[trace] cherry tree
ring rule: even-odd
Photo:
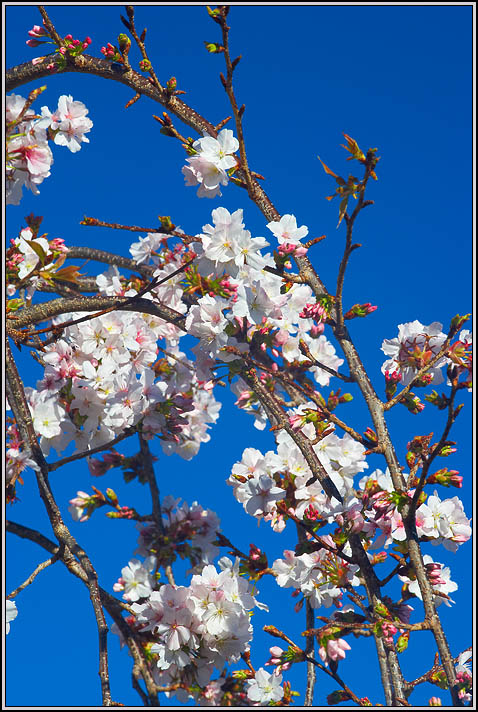
[[[131,224],[117,223],[114,213],[82,217],[86,247],[48,236],[47,219],[31,213],[6,250],[7,503],[15,506],[27,477],[34,476],[50,528],[49,536],[8,515],[8,535],[30,540],[49,554],[6,598],[6,622],[12,636],[21,612],[21,593],[55,563],[84,583],[91,600],[98,632],[97,656],[103,706],[118,706],[111,670],[111,647],[120,645],[128,662],[133,686],[145,706],[164,704],[223,706],[305,705],[410,706],[422,683],[433,683],[453,706],[471,705],[471,648],[452,650],[441,613],[452,605],[458,573],[441,560],[443,551],[455,553],[472,535],[466,504],[448,488],[462,489],[464,476],[447,464],[457,449],[452,430],[472,387],[470,314],[456,315],[448,324],[405,321],[381,336],[381,378],[373,380],[360,355],[360,327],[353,330],[381,306],[360,300],[349,302],[346,278],[352,269],[364,213],[369,221],[381,163],[377,148],[365,148],[345,132],[342,146],[350,166],[331,164],[322,148],[317,166],[330,181],[327,209],[335,212],[337,275],[334,285],[320,274],[323,238],[291,212],[278,213],[263,175],[252,168],[247,148],[245,107],[235,85],[240,59],[229,48],[235,13],[227,6],[205,7],[214,37],[204,45],[212,60],[224,62],[220,77],[230,115],[217,122],[179,97],[184,93],[175,77],[161,78],[150,39],[129,5],[121,17],[123,31],[91,55],[92,39],[61,34],[52,13],[40,6],[42,22],[29,28],[27,45],[44,54],[8,70],[6,78],[6,204],[18,205],[30,191],[40,203],[43,181],[55,181],[55,159],[66,149],[77,155],[95,138],[86,98],[61,93],[56,106],[42,104],[46,80],[78,73],[128,87],[127,110],[146,97],[157,103],[155,141],[169,141],[182,165],[184,189],[212,201],[207,224],[197,225],[192,216],[158,216],[158,225],[143,226],[140,206],[130,205]],[[249,417],[258,435],[226,473],[230,498],[222,513],[209,508],[207,486],[201,503],[177,497],[173,478],[163,481],[161,463],[168,456],[190,462],[214,436],[223,391],[230,389],[237,409]],[[105,513],[108,519],[134,522],[135,530],[115,581],[105,580],[91,552],[78,543],[75,521],[87,528]],[[55,497],[55,476],[82,462],[89,477],[100,478],[115,470],[150,499],[129,500],[98,480],[85,491],[72,478],[68,512]],[[347,660],[357,648],[376,659],[382,687],[381,698],[358,694],[348,679]],[[89,228],[130,233],[128,258],[88,241]],[[253,543],[224,534],[220,521],[244,514],[259,525]],[[411,645],[431,650],[431,664],[417,667],[407,680],[402,661]],[[257,627],[269,607],[265,595],[273,586],[289,612]],[[410,419],[412,435],[406,443],[393,441],[388,423],[394,417]],[[248,229],[244,207],[248,202],[261,212],[263,237]],[[41,377],[32,383],[24,357],[27,351],[39,365]],[[220,204],[226,190],[237,193],[237,209],[230,210]],[[102,530],[123,526],[123,521],[102,521]],[[321,694],[321,678],[333,683],[330,694]],[[271,540],[279,541],[280,555],[267,553]],[[95,274],[82,272],[88,262],[100,265]],[[362,411],[349,410],[352,399],[361,399]],[[261,635],[269,639],[266,656],[260,647]],[[190,234],[177,225],[180,220],[193,226]],[[435,695],[429,705],[443,704]]]

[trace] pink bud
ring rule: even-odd
[[[314,338],[316,338],[324,332],[325,327],[323,322],[322,322],[318,324],[313,324],[310,330],[310,335]]]
[[[32,37],[42,37],[47,36],[47,32],[46,31],[43,27],[36,25],[34,25],[32,29],[28,31],[28,35]]]
[[[269,651],[271,655],[272,656],[276,658],[280,658],[283,652],[282,648],[278,646],[274,646],[270,647]]]
[[[274,335],[274,339],[276,344],[280,346],[284,345],[289,339],[289,332],[285,329],[280,328]]]

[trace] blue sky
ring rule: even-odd
[[[308,253],[322,278],[332,291],[343,248],[344,226],[336,230],[338,203],[324,200],[335,188],[335,182],[322,171],[317,155],[338,174],[354,170],[345,160],[342,132],[352,135],[363,150],[378,146],[378,178],[368,194],[376,203],[361,214],[354,238],[364,246],[353,253],[344,288],[345,305],[370,301],[379,308],[365,320],[352,321],[350,331],[379,393],[383,393],[381,342],[396,336],[398,324],[417,319],[425,324],[440,320],[446,330],[452,316],[472,310],[472,6],[332,6],[232,6],[229,16],[232,55],[242,54],[235,84],[239,104],[245,103],[244,127],[250,166],[266,178],[263,186],[280,213],[294,213],[312,236],[326,234],[327,239]],[[125,111],[124,106],[133,94],[126,86],[84,75],[66,73],[15,90],[24,96],[37,85],[48,84],[38,104],[54,110],[62,93],[87,104],[94,127],[78,155],[54,145],[52,175],[41,184],[39,197],[27,192],[20,205],[7,208],[7,238],[16,237],[30,211],[44,216],[43,229],[52,237],[63,237],[68,244],[98,246],[129,256],[130,234],[79,226],[84,215],[119,223],[156,226],[158,215],[168,215],[189,234],[200,232],[215,207],[243,208],[246,227],[256,236],[268,234],[263,216],[238,187],[227,185],[222,198],[198,200],[194,189],[185,187],[181,170],[185,157],[179,143],[160,134],[153,116],[164,109],[145,97]],[[96,626],[86,589],[56,564],[43,572],[16,600],[19,614],[7,639],[7,704],[11,706],[94,706],[102,704],[97,673]],[[157,445],[159,490],[216,510],[226,535],[241,549],[251,542],[266,549],[271,562],[295,544],[291,528],[279,536],[250,518],[233,498],[225,480],[245,447],[273,448],[272,434],[255,430],[250,417],[234,408],[232,396],[221,391],[222,412],[209,441],[191,463],[163,456]],[[201,6],[136,6],[136,25],[148,27],[149,55],[163,84],[174,75],[187,103],[215,124],[232,112],[218,77],[224,58],[207,54],[202,41],[219,41],[219,30]],[[74,535],[91,556],[104,588],[110,590],[137,545],[133,523],[108,521],[100,511],[88,523],[78,524],[65,515]],[[471,578],[471,544],[465,544],[455,555],[427,544],[423,550],[448,566],[459,585],[453,608],[439,607],[454,656],[470,644]],[[48,6],[59,34],[93,38],[89,53],[100,56],[100,46],[117,41],[124,6]],[[253,665],[262,666],[274,641],[260,632],[263,625],[282,622],[291,638],[300,641],[303,616],[294,614],[290,590],[281,590],[271,581],[263,581],[259,587],[272,612],[253,616],[258,642],[254,646]],[[359,696],[368,695],[373,702],[383,702],[372,642],[355,640],[339,673]],[[41,19],[35,5],[6,7],[6,57],[9,68],[43,53],[25,46],[28,30]],[[464,393],[465,408],[451,437],[459,442],[458,452],[444,463],[465,477],[461,492],[438,489],[442,498],[460,495],[471,517],[471,398]],[[429,406],[420,417],[395,408],[387,421],[401,459],[407,443],[415,434],[440,433],[445,419]],[[33,544],[7,535],[7,593],[24,581],[46,554]],[[6,516],[51,536],[31,471]],[[130,660],[113,635],[109,646],[113,698],[131,707],[140,701],[130,685]],[[91,476],[81,462],[52,473],[50,484],[63,511],[77,490],[90,490]],[[406,679],[414,679],[433,665],[432,635],[421,632],[401,658]],[[146,492],[138,485],[124,486],[120,471],[112,470],[98,485],[114,487],[121,499],[145,512],[149,508]],[[351,390],[356,399],[341,411],[362,432],[370,421],[357,393]],[[425,704],[434,693],[447,702],[446,693],[426,684],[409,700],[415,705]],[[41,375],[33,359],[17,354],[28,386]],[[322,706],[335,685],[319,674],[315,703]],[[289,674],[293,689],[303,690],[305,669],[298,666]],[[378,458],[370,461],[370,470],[384,466]],[[415,600],[415,620],[419,620],[421,605]],[[193,131],[176,124],[188,136]]]

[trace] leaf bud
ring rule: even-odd
[[[346,701],[351,699],[349,694],[343,690],[336,690],[328,695],[327,698],[328,705],[335,705],[341,702]]]
[[[224,52],[224,47],[218,44],[205,41],[204,42],[207,51],[212,54]]]
[[[374,610],[380,616],[389,618],[390,617],[390,613],[387,607],[381,602],[380,602],[375,605]]]
[[[457,332],[469,318],[472,315],[468,314],[463,316],[461,316],[457,314],[456,316],[452,318],[450,326],[450,331],[455,332]]]
[[[120,34],[119,34],[117,39],[118,41],[119,48],[122,53],[122,54],[127,55],[130,49],[131,45],[131,40],[126,34],[122,33]]]
[[[118,499],[116,493],[111,488],[107,488],[106,490],[106,494],[112,504],[115,506],[118,504]]]
[[[407,649],[410,633],[410,631],[405,631],[405,632],[401,634],[398,638],[396,642],[396,649],[398,653],[401,653]]]

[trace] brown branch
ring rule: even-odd
[[[355,560],[339,550],[334,548],[325,542],[323,540],[314,530],[308,527],[306,523],[291,512],[289,512],[284,502],[281,499],[277,504],[277,509],[295,522],[299,531],[303,531],[304,533],[309,535],[324,549],[336,556],[351,564],[355,564]]]
[[[307,663],[307,672],[306,691],[304,697],[304,706],[309,707],[313,706],[315,684],[316,682],[316,675],[315,666],[309,660]],[[315,624],[315,616],[314,611],[308,599],[307,598],[305,603],[306,611],[306,630],[313,628]],[[306,639],[305,652],[306,656],[310,657],[314,657],[314,637],[310,637]],[[305,544],[307,540],[306,534],[303,528],[296,524],[298,540],[298,543]]]
[[[150,490],[152,502],[152,510],[154,522],[161,534],[164,535],[164,525],[162,517],[159,490],[153,465],[153,461],[150,449],[147,441],[140,432],[138,434],[142,458],[143,471],[147,478]]]
[[[61,39],[43,6],[39,5],[38,8],[43,19],[44,26],[58,48],[61,46]]]
[[[65,465],[70,463],[112,448],[115,445],[130,436],[136,432],[136,426],[128,428],[115,438],[104,445],[85,451],[67,457],[47,465],[50,472],[54,471]]]
[[[429,682],[434,673],[444,670],[439,663],[435,663],[432,668],[425,673],[420,676],[412,681],[406,683],[407,695],[408,696],[418,684],[421,684],[425,682]],[[453,658],[453,663],[456,664],[458,663],[460,655]],[[472,646],[471,646],[462,651],[465,652],[472,650]]]
[[[221,80],[232,107],[236,127],[241,163],[241,167],[248,193],[250,198],[254,200],[255,184],[248,163],[243,132],[242,119],[245,107],[243,105],[239,110],[232,83],[234,70],[240,60],[240,56],[231,62],[229,47],[229,28],[226,22],[228,7],[224,6],[225,10],[224,14],[220,13],[218,17],[221,26],[225,60],[226,64],[226,78],[221,74]]]
[[[94,297],[66,298],[54,300],[23,309],[16,316],[14,323],[16,328],[37,324],[63,314],[78,312],[94,312],[100,310],[107,310],[130,311],[149,314],[155,316],[171,323],[185,331],[185,316],[164,305],[149,300],[123,297],[95,296]]]
[[[123,310],[127,306],[137,304],[144,295],[185,270],[193,261],[193,258],[176,270],[162,278],[156,277],[148,284],[133,296],[126,299],[126,301],[121,302]],[[64,322],[58,325],[53,325],[44,329],[34,331],[34,330],[23,332],[24,337],[33,336],[50,331],[54,331],[56,333],[61,332],[65,329],[72,326],[101,316],[116,310],[116,306],[111,306],[93,314]],[[18,322],[14,323],[18,326]],[[7,331],[8,334],[8,326]]]
[[[79,223],[84,226],[103,227],[120,230],[126,230],[134,232],[142,232],[163,234],[166,238],[171,236],[179,238],[188,242],[196,241],[200,242],[200,238],[196,236],[186,234],[173,229],[166,231],[164,227],[161,226],[157,228],[147,228],[134,225],[132,226],[102,221],[95,218],[85,216],[84,220]],[[133,260],[130,261],[136,264]]]
[[[57,561],[60,557],[60,548],[58,552],[45,561],[39,564],[32,573],[22,584],[9,594],[6,597],[6,599],[11,599],[15,598],[18,594],[33,582],[36,577],[40,572],[48,567]]]
[[[355,378],[349,375],[349,376],[341,374],[334,369],[318,361],[312,354],[307,344],[304,340],[299,340],[299,350],[316,366],[320,368],[325,371],[331,375],[340,379],[346,382],[355,382]]]
[[[148,78],[131,69],[121,72],[117,72],[111,63],[105,59],[98,58],[85,54],[74,57],[69,57],[67,66],[60,73],[74,72],[94,75],[121,83],[130,88],[135,92],[148,97],[163,105],[187,125],[202,135],[204,131],[214,137],[218,136],[214,126],[193,109],[176,97],[170,96],[166,90],[160,90],[150,82]],[[10,92],[27,83],[51,76],[52,72],[47,67],[48,62],[44,62],[34,65],[30,61],[14,67],[6,72],[5,81],[6,92]],[[55,62],[55,59],[50,56],[49,60]]]
[[[301,654],[302,659],[311,663],[316,667],[317,667],[330,677],[331,677],[335,680],[357,705],[364,706],[358,697],[350,689],[337,674],[317,661],[314,657],[309,656],[298,646],[282,631],[272,626],[264,626],[263,630],[273,636],[283,640],[298,653],[298,658]]]
[[[157,696],[157,689],[147,663],[142,646],[137,635],[128,625],[122,616],[123,610],[134,616],[134,613],[130,606],[118,600],[102,588],[98,587],[102,603],[109,614],[117,624],[129,648],[135,662],[140,670],[146,685],[151,705],[155,707],[158,703]],[[64,547],[63,553],[60,552],[60,547],[39,532],[12,521],[6,521],[6,531],[33,542],[50,552],[53,556],[59,555],[62,562],[73,575],[78,578],[89,588],[90,584],[88,576],[81,564],[77,561],[68,547]]]
[[[358,433],[351,427],[347,425],[327,408],[319,398],[313,388],[305,384],[300,384],[293,380],[291,376],[287,373],[282,373],[279,371],[275,371],[270,367],[251,358],[250,362],[257,368],[267,373],[282,383],[286,389],[293,389],[306,398],[301,402],[305,402],[308,399],[312,400],[324,414],[326,418],[346,432],[355,440],[369,449],[371,442]]]
[[[134,20],[134,10],[133,6],[126,6],[129,23],[129,29],[132,36],[134,38],[144,60],[149,64],[150,68],[148,72],[155,87],[160,91],[164,91],[164,90],[154,70],[147,54],[144,40],[146,32],[146,27],[140,37],[137,33]]]
[[[60,544],[67,548],[78,558],[88,580],[88,587],[97,623],[99,647],[99,673],[102,690],[103,706],[111,706],[112,702],[109,678],[107,644],[107,634],[108,628],[105,619],[99,591],[97,574],[85,552],[78,544],[64,523],[59,509],[53,496],[48,480],[48,466],[38,443],[23,386],[8,342],[6,342],[6,370],[7,392],[10,406],[14,414],[20,434],[27,452],[35,460],[39,467],[35,473],[40,494],[46,509],[53,530]]]
[[[275,429],[280,428],[284,429],[291,437],[299,448],[307,462],[310,468],[312,481],[318,480],[326,493],[330,498],[335,497],[339,502],[343,502],[342,498],[334,483],[320,461],[312,446],[311,442],[300,432],[293,429],[286,414],[272,393],[270,393],[258,377],[254,367],[248,367],[241,374],[246,383],[248,383],[260,401],[269,411],[276,422],[272,425]]]
[[[89,247],[77,246],[71,246],[66,256],[69,259],[87,259],[104,263],[138,272],[144,276],[151,277],[158,268],[153,265],[147,265],[139,264],[131,259],[116,255],[106,251]]]

